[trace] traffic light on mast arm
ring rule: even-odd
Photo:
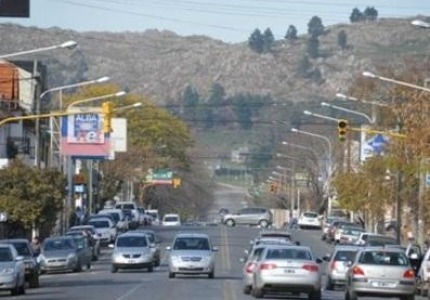
[[[338,121],[338,130],[339,140],[340,142],[344,142],[346,140],[346,136],[348,128],[348,121],[343,119]]]
[[[277,191],[277,184],[273,182],[270,184],[270,192],[272,193],[276,193]]]
[[[102,103],[103,122],[103,132],[105,133],[109,133],[113,131],[112,128],[112,120],[114,109],[114,107],[113,102],[109,101]]]

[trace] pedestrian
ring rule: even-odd
[[[32,241],[31,245],[34,253],[36,256],[40,254],[41,250],[41,246],[40,241],[38,236],[35,236]]]

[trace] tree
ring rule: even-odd
[[[40,229],[42,225],[48,226],[52,228],[56,220],[58,214],[63,207],[63,200],[65,196],[66,189],[66,180],[62,173],[58,171],[47,169],[40,170],[34,167],[30,167],[20,160],[14,159],[8,167],[0,169],[0,189],[1,193],[0,200],[0,211],[6,212],[11,221],[19,222],[25,229],[30,230],[33,228]]]
[[[257,27],[251,35],[248,40],[248,44],[251,50],[260,54],[263,52],[264,48],[264,40],[263,36],[260,31]]]
[[[313,34],[309,39],[307,43],[307,52],[311,58],[317,58],[319,55],[319,40],[317,36],[313,36]]]
[[[366,7],[366,9],[364,11],[364,19],[370,21],[375,21],[377,19],[378,15],[378,11],[373,7]]]
[[[264,40],[263,47],[263,51],[264,53],[268,53],[271,52],[271,49],[273,45],[274,41],[274,36],[270,28],[268,28],[264,31],[263,38],[263,42]]]
[[[299,63],[298,71],[299,75],[303,78],[308,78],[309,74],[309,70],[311,66],[311,64],[308,58],[308,55],[303,55],[303,56]]]
[[[309,22],[308,25],[308,32],[311,36],[312,37],[317,37],[323,34],[324,32],[324,26],[320,17],[316,16],[313,16]]]
[[[338,44],[341,49],[346,49],[347,47],[347,36],[345,31],[344,30],[340,30],[342,31],[339,31],[338,36]]]
[[[350,16],[350,22],[352,23],[359,22],[364,20],[364,15],[358,8],[354,8]]]
[[[233,104],[233,109],[235,113],[239,123],[242,129],[250,129],[252,126],[252,111],[250,107],[248,100],[247,102],[247,97],[243,94],[238,94],[233,97],[232,97],[231,101]]]
[[[294,25],[290,25],[285,35],[285,39],[292,41],[297,40],[298,38],[297,34],[298,32],[295,26]]]
[[[182,97],[183,109],[183,116],[185,120],[188,120],[192,122],[192,121],[196,119],[198,106],[200,99],[199,95],[195,88],[191,85],[187,85],[185,89]]]

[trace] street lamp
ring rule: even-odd
[[[79,44],[75,41],[70,40],[60,44],[46,47],[39,48],[31,50],[29,50],[18,52],[8,54],[0,55],[0,59],[1,59],[18,56],[22,55],[31,54],[58,49],[74,49]]]
[[[361,112],[349,109],[335,105],[324,102],[322,102],[321,105],[327,107],[328,107],[342,111],[357,115],[361,116],[367,119],[368,122],[372,124],[376,121],[366,114]],[[338,121],[340,120],[336,119],[334,120]]]
[[[400,85],[407,87],[416,89],[427,92],[430,92],[430,89],[425,87],[420,86],[410,83],[397,80],[385,77],[379,76],[373,73],[365,71],[361,74],[365,77],[366,77],[374,79],[378,79],[382,81],[383,81]]]
[[[412,22],[411,20],[411,25],[422,28],[430,29],[430,23],[419,20],[413,20]]]
[[[344,100],[349,100],[361,103],[365,103],[374,105],[379,106],[388,106],[388,104],[381,102],[375,101],[371,101],[360,99],[354,97],[348,96],[344,94],[340,93],[336,93],[336,97],[339,99]]]
[[[106,95],[93,97],[91,98],[80,100],[75,101],[69,104],[67,108],[67,110],[79,104],[96,101],[108,98],[116,97],[120,97],[125,95],[128,94],[124,91],[120,91],[118,92]]]
[[[331,212],[331,208],[332,202],[331,204],[330,189],[330,183],[332,172],[332,145],[328,137],[322,135],[309,132],[300,130],[296,128],[292,128],[291,131],[296,133],[300,133],[306,135],[324,140],[327,143],[328,147],[328,174],[326,184],[327,193],[328,201],[328,214],[329,216]]]
[[[139,107],[143,105],[143,103],[142,102],[139,102],[129,105],[118,107],[113,110],[116,112],[123,110]]]
[[[327,116],[311,112],[307,110],[306,110],[302,112],[306,115],[317,117],[331,121],[337,122],[340,120],[338,119]]]

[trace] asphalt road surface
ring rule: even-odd
[[[126,300],[139,299],[162,300],[172,299],[179,300],[188,300],[192,299],[201,300],[229,300],[252,299],[252,297],[242,293],[242,270],[243,264],[239,260],[243,254],[243,250],[249,246],[249,242],[258,232],[259,228],[241,227],[230,228],[223,226],[188,227],[184,226],[180,228],[152,227],[159,235],[162,241],[163,259],[160,267],[156,268],[153,273],[149,273],[145,270],[120,271],[114,274],[110,273],[110,258],[111,250],[107,248],[103,249],[103,253],[99,261],[93,263],[93,267],[80,273],[48,274],[41,276],[41,287],[37,289],[27,289],[26,295],[22,296],[11,297],[8,291],[0,291],[0,299],[33,299],[44,300],[79,299]],[[180,231],[205,232],[211,236],[214,245],[219,247],[216,260],[215,279],[209,279],[205,276],[178,276],[172,279],[168,278],[166,254],[165,248],[172,240],[175,234]],[[304,245],[309,245],[313,250],[316,256],[320,257],[329,252],[332,247],[320,240],[321,233],[317,231],[292,231],[294,240],[298,240]],[[233,210],[243,206],[243,191],[229,188],[224,186],[218,193],[219,201],[211,210],[216,212],[221,206]],[[330,300],[344,299],[344,292],[340,289],[335,291],[323,291],[323,299]],[[277,297],[266,296],[266,299],[308,299],[304,294],[299,297]],[[425,298],[416,296],[416,300]],[[377,298],[359,298],[363,299],[379,299]]]

